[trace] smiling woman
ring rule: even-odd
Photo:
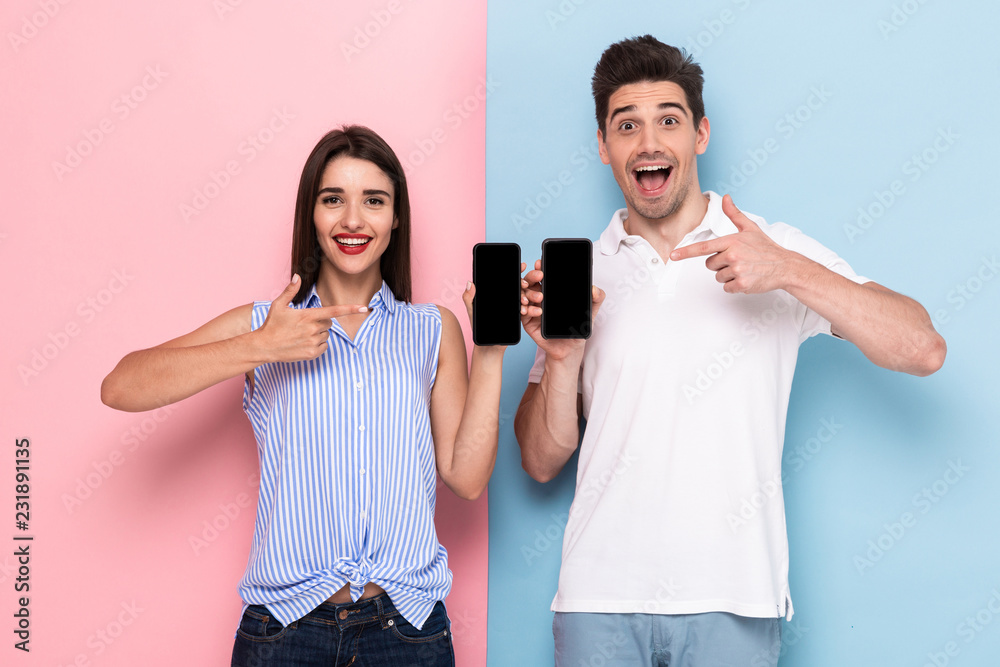
[[[297,196],[293,234],[292,271],[301,275],[303,282],[293,301],[299,304],[305,297],[311,284],[317,282],[325,262],[342,254],[328,252],[335,247],[343,251],[352,238],[367,237],[368,233],[387,218],[392,228],[382,230],[375,247],[363,246],[367,260],[377,260],[373,266],[400,300],[411,300],[410,253],[410,208],[405,172],[391,149],[377,134],[359,126],[348,126],[341,130],[330,132],[319,141],[304,165]],[[334,240],[331,231],[342,236],[339,242]]]
[[[485,489],[496,457],[503,346],[474,348],[470,381],[462,331],[453,313],[433,304],[411,304],[410,211],[405,175],[392,149],[372,130],[348,125],[323,137],[308,157],[299,183],[294,221],[291,282],[273,302],[260,301],[230,310],[190,334],[126,356],[103,382],[102,398],[110,407],[144,411],[178,401],[226,379],[246,375],[243,405],[257,441],[261,480],[252,549],[239,592],[245,604],[233,651],[232,665],[393,664],[454,665],[448,617],[443,602],[451,589],[452,575],[434,526],[437,475],[460,497],[474,500]],[[475,290],[471,283],[463,296],[468,315]]]

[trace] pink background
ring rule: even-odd
[[[275,295],[288,281],[292,210],[300,168],[318,137],[341,123],[366,123],[387,139],[407,166],[413,207],[415,300],[449,306],[469,330],[459,294],[470,275],[471,246],[484,238],[485,3],[399,0],[264,3],[234,0],[133,3],[105,1],[10,0],[0,9],[3,167],[0,260],[4,289],[0,488],[0,631],[0,663],[24,665],[174,665],[189,655],[189,665],[227,665],[240,607],[236,585],[246,566],[255,508],[257,459],[251,429],[240,407],[241,380],[230,380],[158,413],[126,414],[104,407],[99,400],[99,383],[125,353],[186,333],[231,307]],[[448,603],[459,665],[484,665],[486,657],[487,509],[485,497],[472,504],[458,499],[441,486],[437,522],[456,580]],[[31,653],[14,650],[14,534],[32,534],[30,585]],[[31,515],[28,533],[14,529],[14,440],[31,439]]]

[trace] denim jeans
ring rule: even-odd
[[[638,667],[775,667],[781,652],[780,618],[750,618],[722,612],[675,615],[608,613],[556,612],[553,621],[556,667],[599,667],[607,665],[626,665]]]
[[[366,667],[381,665],[410,666],[455,667],[449,620],[442,601],[436,604],[422,629],[418,630],[404,619],[386,595],[346,604],[323,603],[304,617],[283,627],[265,607],[256,605],[248,607],[241,620],[234,646],[231,665],[237,667]]]

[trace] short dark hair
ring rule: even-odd
[[[685,51],[663,43],[649,34],[623,40],[610,46],[605,50],[596,66],[592,80],[592,90],[595,102],[597,120],[601,133],[605,135],[609,101],[612,94],[623,86],[635,83],[668,81],[677,84],[684,92],[696,126],[705,115],[702,96],[703,82],[703,70]]]
[[[313,149],[304,165],[298,188],[294,217],[291,264],[291,274],[299,273],[302,283],[292,302],[301,303],[317,280],[322,260],[322,251],[317,240],[314,219],[314,208],[324,170],[331,161],[342,155],[368,161],[378,166],[394,185],[394,215],[398,225],[391,233],[389,244],[380,259],[380,273],[397,299],[408,302],[412,299],[410,248],[410,208],[405,173],[395,153],[381,137],[369,128],[359,125],[347,125],[326,134]]]

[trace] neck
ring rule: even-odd
[[[377,264],[372,267],[374,270],[359,274],[347,274],[335,272],[328,263],[323,263],[316,284],[316,290],[323,306],[342,305],[367,305],[375,294],[381,288],[382,278]]]
[[[671,252],[685,236],[700,225],[707,213],[709,197],[701,193],[696,182],[692,187],[693,194],[685,198],[681,206],[671,214],[663,218],[655,219],[646,218],[628,206],[628,217],[624,224],[626,233],[643,237],[665,256]]]

